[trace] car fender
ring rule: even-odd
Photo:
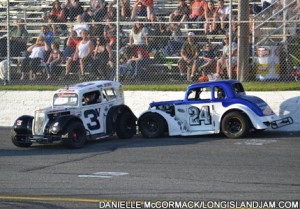
[[[275,115],[265,116],[259,116],[252,110],[248,107],[244,105],[238,104],[232,104],[234,105],[230,105],[226,111],[224,112],[220,118],[219,124],[221,125],[221,122],[223,118],[228,112],[235,111],[240,111],[246,114],[250,120],[254,128],[259,129],[265,129],[269,127],[265,125],[264,122],[268,121],[272,121],[273,117],[275,119],[279,118],[274,114]]]
[[[13,127],[14,131],[18,134],[27,135],[32,135],[32,124],[34,117],[32,116],[27,115],[23,115],[16,119],[15,123],[14,121]]]
[[[106,119],[106,133],[111,135],[115,133],[116,129],[116,126],[115,126],[117,119],[119,115],[125,112],[130,112],[135,118],[137,121],[137,118],[132,111],[127,105],[117,105],[119,106],[114,106],[110,108],[107,114]]]
[[[50,134],[59,135],[65,132],[68,126],[71,122],[78,121],[81,123],[82,123],[81,119],[76,116],[72,115],[63,115],[65,116],[61,116],[49,122],[49,132]]]
[[[156,113],[163,117],[165,120],[168,126],[169,136],[173,136],[180,135],[182,131],[183,126],[179,124],[179,122],[175,120],[175,117],[173,117],[169,114],[163,111],[158,110],[154,109],[150,109],[142,113],[139,118],[143,115],[150,112],[151,113]]]

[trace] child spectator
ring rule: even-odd
[[[49,57],[46,63],[47,67],[46,65],[47,78],[46,80],[52,79],[51,78],[51,74],[55,73],[56,74],[58,73],[57,66],[60,62],[61,58],[61,53],[59,49],[59,43],[55,42],[54,41],[51,45],[51,52]]]

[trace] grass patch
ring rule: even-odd
[[[300,90],[300,83],[298,82],[244,82],[243,84],[246,91],[283,91]],[[144,85],[124,85],[123,88],[126,91],[185,91],[185,90],[189,84],[180,84],[160,85],[146,84]],[[13,86],[7,85],[9,86],[0,86],[0,91],[6,90],[25,91],[54,91],[64,86],[38,85],[31,86],[29,85],[17,85]]]

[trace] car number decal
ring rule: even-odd
[[[102,109],[98,108],[95,108],[97,109],[90,109],[85,111],[84,113],[84,117],[90,120],[90,123],[87,123],[87,127],[91,130],[96,130],[101,128],[101,125],[98,119],[98,118],[100,115],[100,110]]]
[[[193,106],[189,108],[188,107],[189,121],[189,122],[191,126],[202,125],[211,125],[212,123],[211,117],[210,110],[209,106],[202,106],[201,109],[198,108],[194,106]],[[204,124],[201,123],[203,122]]]

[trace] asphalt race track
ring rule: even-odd
[[[198,137],[170,137],[154,139],[143,139],[140,135],[128,140],[121,140],[115,137],[104,141],[89,143],[82,149],[68,149],[59,144],[55,145],[34,145],[30,148],[17,148],[10,142],[10,128],[0,128],[0,208],[58,209],[63,208],[99,208],[99,202],[123,200],[134,200],[138,201],[147,200],[155,201],[160,200],[197,201],[230,200],[244,201],[248,200],[263,201],[300,200],[300,132],[268,132],[256,133],[244,139],[232,140],[220,135],[213,135]]]

